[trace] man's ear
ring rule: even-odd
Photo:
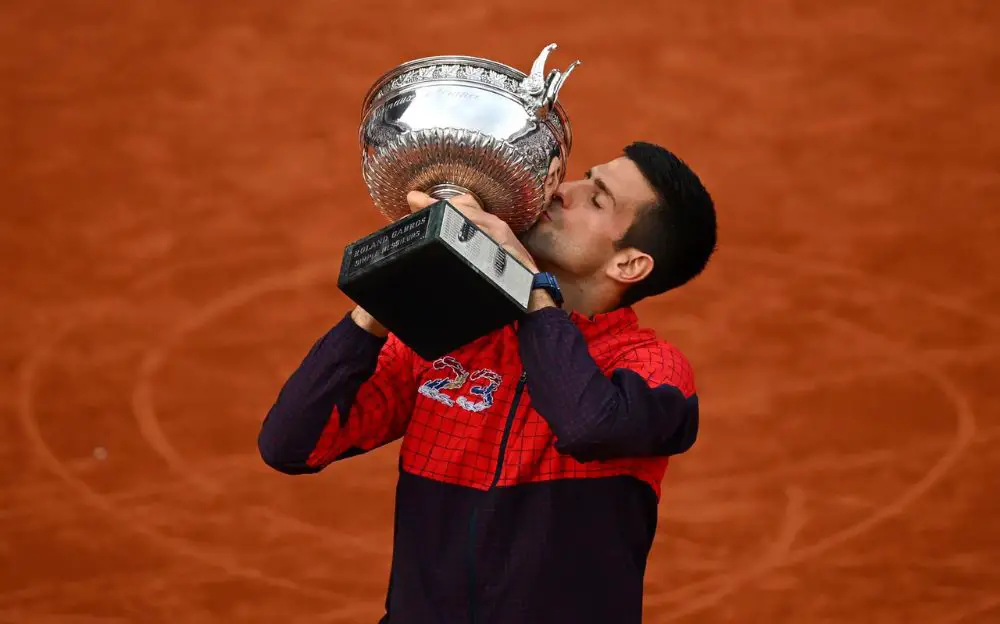
[[[646,278],[653,269],[654,261],[650,255],[633,247],[629,247],[618,251],[611,258],[606,269],[606,275],[617,282],[627,285],[632,285]]]

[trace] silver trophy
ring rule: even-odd
[[[346,248],[338,286],[424,358],[433,359],[512,321],[527,311],[532,273],[446,202],[458,194],[472,194],[484,209],[505,221],[515,233],[522,233],[534,224],[564,176],[573,140],[569,120],[557,96],[578,60],[564,71],[544,69],[549,55],[557,46],[551,43],[542,50],[527,73],[489,59],[466,56],[438,56],[409,61],[380,76],[364,98],[360,131],[362,174],[376,208],[392,223]],[[405,197],[410,190],[420,190],[442,201],[412,215]]]

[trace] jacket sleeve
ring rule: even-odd
[[[415,399],[415,379],[413,371],[413,353],[391,334],[388,338],[378,338],[359,327],[348,314],[313,346],[283,386],[263,422],[258,437],[258,448],[264,463],[285,474],[315,473],[335,461],[370,451],[400,438],[406,429]]]
[[[601,369],[590,354],[584,336],[565,313],[555,308],[546,308],[529,314],[519,327],[519,345],[532,404],[556,435],[556,450],[583,462],[621,458],[677,455],[690,449],[698,436],[699,406],[690,364],[678,350],[664,343],[656,343],[621,354],[609,374]]]

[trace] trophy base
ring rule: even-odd
[[[437,202],[347,246],[344,252],[338,283],[340,289],[425,360],[434,360],[526,315],[533,274],[446,201]]]

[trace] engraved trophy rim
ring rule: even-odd
[[[448,64],[475,67],[496,71],[507,75],[520,83],[528,79],[529,74],[510,65],[484,57],[468,55],[445,54],[422,57],[406,61],[381,74],[371,85],[363,98],[361,108],[361,116],[362,122],[386,98],[400,94],[412,89],[433,84],[467,84],[511,98],[518,98],[518,94],[502,87],[491,86],[462,77],[434,78],[409,84],[391,93],[384,93],[379,97],[381,91],[397,77],[424,67]],[[573,134],[570,119],[558,97],[552,105],[551,110],[559,120],[564,138],[565,155],[568,159],[573,146]],[[364,138],[359,134],[359,141],[364,149]]]

